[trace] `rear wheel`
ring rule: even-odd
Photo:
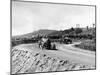
[[[52,46],[52,49],[56,49],[56,45],[54,43]]]

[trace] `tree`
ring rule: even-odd
[[[80,28],[76,28],[75,31],[76,34],[78,34],[82,32],[82,29]]]
[[[73,27],[69,30],[74,31],[74,28]]]

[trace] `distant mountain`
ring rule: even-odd
[[[62,31],[56,31],[51,33],[50,32],[49,36],[59,36],[64,34],[64,32]]]
[[[56,30],[52,30],[44,29],[42,30],[40,30],[29,33],[22,35],[18,36],[14,36],[14,38],[16,38],[21,37],[19,38],[28,37],[33,37],[39,35],[41,36],[48,35],[51,33],[56,32]]]
[[[51,33],[56,32],[56,30],[50,30],[44,29],[46,30],[41,30],[33,32],[33,35],[42,35],[40,36],[49,35]]]

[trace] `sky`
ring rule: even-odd
[[[39,30],[39,29],[43,29],[58,30],[62,30],[67,29],[72,27],[76,27],[76,24],[78,24],[81,26],[79,27],[84,27],[88,26],[91,27],[94,22],[95,24],[95,7],[91,6],[86,6],[72,5],[54,4],[40,3],[28,2],[24,2],[12,1],[12,36],[25,34],[28,33]]]

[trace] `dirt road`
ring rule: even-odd
[[[67,45],[63,44],[57,44],[57,49],[59,50],[40,50],[36,44],[23,44],[15,47],[14,48],[26,50],[33,52],[37,52],[37,51],[42,53],[45,54],[46,54],[52,57],[60,59],[66,59],[72,61],[76,63],[83,64],[91,65],[95,66],[95,52],[91,52],[91,51],[84,50],[77,48],[73,47],[74,44]]]
[[[85,50],[73,47],[73,43],[72,45],[62,45],[60,46],[59,44],[58,49],[61,50],[63,56],[67,57],[68,58],[73,61],[80,63],[86,64],[90,64],[95,66],[95,52],[92,52],[88,50]]]

